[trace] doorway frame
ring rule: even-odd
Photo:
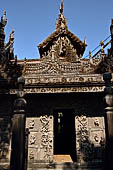
[[[53,138],[53,147],[54,145],[53,152],[53,156],[56,155],[61,155],[61,153],[59,154],[55,153],[55,146],[56,148],[55,143],[55,139],[56,141],[55,136],[55,131],[56,133],[55,126],[55,120],[56,122],[55,118],[55,114],[56,114],[59,112],[64,112],[66,114],[65,112],[69,112],[72,114],[69,114],[73,120],[73,127],[72,125],[73,129],[73,131],[72,135],[73,133],[72,138],[74,139],[73,142],[74,140],[73,144],[74,142],[73,147],[74,145],[73,150],[74,154],[70,153],[68,153],[71,157],[72,158],[72,162],[76,162],[77,158],[76,147],[76,135],[75,130],[76,132],[75,121],[75,110],[76,109],[72,108],[67,107],[69,108],[63,107],[58,107],[53,109],[52,108],[53,118],[54,118],[53,121],[53,135],[54,133]],[[56,111],[57,113],[55,113]],[[65,162],[67,162],[66,160]],[[72,156],[73,155],[75,156]]]

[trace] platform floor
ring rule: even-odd
[[[71,162],[73,162],[70,155],[54,155],[54,162],[57,163]]]

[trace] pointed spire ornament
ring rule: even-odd
[[[84,43],[87,47],[86,42],[86,35],[84,38]]]
[[[101,39],[100,43],[101,47],[101,53],[105,54],[104,53],[104,43]]]
[[[0,27],[0,48],[3,49],[4,47],[5,38],[5,34],[4,30],[7,23],[6,15],[6,11],[5,10],[3,16],[1,16]]]
[[[3,17],[5,21],[6,18],[6,10],[4,10],[4,12]]]
[[[60,11],[60,12],[56,25],[56,29],[60,29],[59,28],[64,31],[65,29],[69,29],[67,27],[67,21],[63,14],[63,0],[61,0]]]
[[[61,0],[60,13],[63,14],[63,0]]]
[[[4,10],[4,13],[2,17],[1,18],[1,23],[3,24],[4,28],[7,23],[6,14],[6,10]]]

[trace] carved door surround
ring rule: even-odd
[[[28,145],[28,162],[46,162],[51,163],[49,162],[54,162],[54,155],[70,155],[71,158],[73,162],[77,162],[76,161],[80,163],[96,161],[102,161],[103,156],[104,152],[105,142],[105,130],[104,117],[91,117],[83,115],[80,116],[76,115],[74,110],[72,109],[54,109],[53,111],[53,115],[47,116],[49,115],[46,115],[38,117],[31,117],[27,118],[26,124],[26,128],[28,128],[30,133],[29,132]]]

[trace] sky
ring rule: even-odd
[[[0,16],[3,15],[3,11],[6,10],[6,15],[8,22],[5,29],[6,35],[6,41],[8,41],[9,36],[10,32],[14,29],[15,30],[14,37],[15,37],[14,44],[14,54],[18,56],[18,59],[22,59],[27,58],[27,59],[40,58],[38,50],[37,45],[47,38],[51,33],[55,31],[56,27],[56,21],[58,17],[61,0],[0,0]],[[100,44],[100,40],[105,40],[110,34],[110,28],[111,20],[113,17],[113,0],[64,0],[64,16],[66,17],[68,24],[68,29],[83,41],[85,36],[86,38],[87,47],[83,57],[85,58],[88,54],[92,50]]]

